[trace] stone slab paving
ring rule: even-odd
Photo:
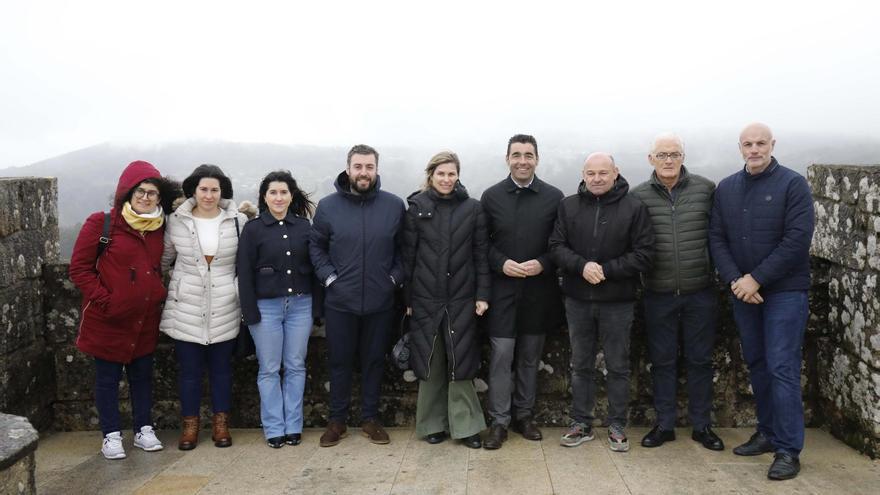
[[[355,427],[337,447],[319,448],[320,430],[306,430],[302,445],[277,450],[266,447],[260,430],[233,430],[234,445],[224,450],[213,447],[208,430],[201,433],[199,448],[186,453],[176,449],[177,431],[159,432],[167,450],[150,454],[131,447],[131,435],[126,433],[127,460],[107,461],[100,454],[100,438],[97,432],[57,433],[41,439],[36,453],[38,494],[88,494],[92,493],[185,495],[198,494],[452,494],[456,495],[589,494],[872,494],[880,494],[880,463],[861,455],[820,429],[808,430],[801,475],[793,481],[773,482],[766,479],[766,470],[772,460],[771,454],[748,458],[734,456],[729,449],[750,437],[750,429],[717,429],[728,449],[720,453],[708,451],[691,440],[689,429],[677,429],[678,440],[655,449],[642,449],[637,443],[647,428],[628,429],[632,446],[629,453],[613,453],[607,447],[601,428],[595,440],[571,449],[557,444],[562,428],[544,428],[545,441],[530,442],[513,433],[500,451],[470,450],[452,440],[434,446],[414,437],[413,429],[390,428],[391,444],[383,446],[371,445]]]

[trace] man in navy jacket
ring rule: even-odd
[[[378,171],[378,151],[366,145],[356,145],[348,153],[346,170],[339,174],[335,183],[336,192],[322,199],[317,207],[310,236],[309,252],[317,277],[325,286],[325,314],[330,376],[330,416],[327,428],[320,440],[321,447],[335,446],[345,436],[351,395],[353,365],[357,354],[362,374],[362,430],[372,443],[389,444],[389,438],[378,420],[378,404],[387,340],[392,322],[394,289],[404,279],[398,248],[398,234],[402,226],[404,207],[402,200],[393,194],[380,190]]]
[[[775,452],[775,459],[768,472],[769,479],[790,479],[798,474],[800,467],[798,458],[804,442],[804,419],[800,380],[803,340],[808,314],[808,290],[810,286],[810,267],[809,250],[814,228],[814,214],[809,186],[802,176],[778,163],[772,155],[775,143],[771,130],[765,124],[755,123],[747,126],[740,135],[739,148],[746,162],[742,170],[720,182],[715,194],[710,229],[710,249],[721,280],[729,285],[733,296],[733,313],[740,333],[743,355],[749,367],[751,384],[755,396],[758,420],[757,431],[748,442],[733,449],[736,455],[759,455],[766,452]]]

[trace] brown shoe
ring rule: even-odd
[[[320,447],[329,447],[337,445],[340,441],[340,439],[347,436],[347,426],[340,422],[332,420],[328,423],[325,431],[320,438]]]
[[[368,438],[371,443],[378,444],[386,444],[390,443],[390,439],[387,433],[376,419],[368,419],[363,422],[362,427],[362,434]]]
[[[542,439],[542,434],[531,417],[527,417],[520,420],[514,421],[512,426],[514,431],[521,434],[525,439],[538,441]]]
[[[196,448],[198,442],[199,426],[199,416],[185,416],[182,418],[181,435],[178,444],[178,448],[181,450],[191,450]]]
[[[212,439],[216,447],[224,448],[232,445],[232,441],[230,433],[228,429],[228,413],[224,412],[219,413],[214,413],[212,421],[213,426],[212,435]]]

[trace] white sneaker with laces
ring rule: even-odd
[[[107,434],[104,438],[101,451],[105,458],[113,460],[127,457],[122,444],[122,437],[120,431],[116,431]]]
[[[163,445],[156,436],[153,427],[145,424],[135,436],[134,442],[134,446],[148,452],[158,451],[163,449]]]

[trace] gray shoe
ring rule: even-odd
[[[628,440],[625,434],[624,427],[617,424],[611,424],[608,429],[608,436],[610,448],[612,451],[619,452],[627,452],[629,448]]]
[[[566,433],[561,436],[560,443],[563,446],[570,447],[574,447],[579,445],[594,438],[592,426],[579,422],[573,422]]]

